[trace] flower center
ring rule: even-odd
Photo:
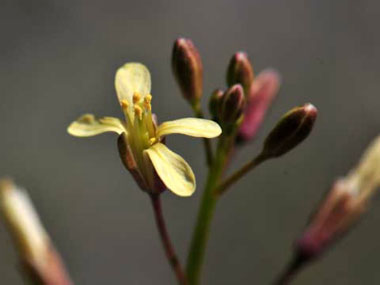
[[[143,151],[159,141],[159,139],[156,135],[156,127],[152,117],[151,104],[152,96],[149,94],[143,97],[138,93],[134,93],[133,98],[133,108],[127,100],[121,100],[121,106],[125,114],[126,120],[127,121],[126,126],[128,133],[128,142],[136,162],[143,176],[147,178],[150,176],[146,159],[144,158]]]

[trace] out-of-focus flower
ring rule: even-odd
[[[241,142],[246,142],[254,138],[261,125],[267,111],[278,92],[280,84],[280,76],[276,71],[267,69],[261,72],[254,80],[250,87],[247,97],[247,102],[244,113],[244,118],[242,123],[239,128],[238,139]]]
[[[55,249],[47,233],[43,227],[28,195],[24,190],[15,185],[10,180],[4,179],[0,181],[0,207],[6,222],[16,244],[24,266],[38,284],[51,285],[68,285],[72,283],[69,278],[59,255]]]
[[[173,48],[172,55],[172,69],[175,77],[181,89],[182,93],[186,100],[188,100],[193,107],[197,105],[202,97],[203,89],[203,70],[202,63],[199,52],[190,39],[180,38],[175,41]]]
[[[189,196],[195,191],[195,179],[192,169],[183,158],[169,149],[163,142],[165,136],[171,134],[182,134],[195,137],[213,138],[220,135],[221,129],[217,123],[209,120],[193,118],[187,118],[164,122],[157,126],[151,111],[151,80],[149,71],[145,66],[139,63],[128,63],[117,70],[115,81],[117,96],[125,116],[125,122],[111,116],[97,119],[92,114],[85,114],[71,124],[68,128],[68,132],[73,136],[84,137],[92,136],[106,132],[115,132],[119,134],[119,149],[124,163],[131,172],[141,188],[150,193],[157,193],[162,191],[161,183],[157,182],[157,175],[168,189],[180,196]]]
[[[308,137],[314,125],[317,115],[317,109],[313,105],[308,103],[303,106],[294,108],[287,112],[279,121],[267,137],[265,141],[262,153],[265,157],[269,158],[281,156],[291,150]]]
[[[254,73],[253,68],[248,56],[245,52],[236,52],[231,59],[227,71],[227,85],[230,87],[236,84],[241,84],[244,90],[245,97],[249,97],[250,89],[254,79]]]
[[[318,257],[335,241],[343,236],[358,220],[367,208],[370,197],[374,194],[376,189],[380,186],[380,137],[377,137],[369,147],[362,157],[357,167],[350,172],[346,177],[337,180],[311,219],[305,231],[296,243],[296,248],[297,254],[308,260]]]

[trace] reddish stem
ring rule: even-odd
[[[303,256],[297,253],[296,253],[292,260],[291,261],[287,266],[284,271],[280,274],[278,278],[273,284],[274,285],[287,285],[291,283],[299,272],[303,266],[305,266],[309,261],[308,257]]]
[[[160,196],[159,194],[152,194],[150,195],[154,212],[156,223],[167,258],[177,278],[179,284],[183,285],[187,285],[187,279],[180,263],[178,259],[168,233],[163,215]]]

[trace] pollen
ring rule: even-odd
[[[134,110],[135,114],[140,120],[142,119],[142,115],[143,111],[141,107],[136,104],[134,106]]]
[[[127,109],[129,106],[129,104],[127,100],[123,99],[121,101],[121,106],[123,110]]]
[[[135,104],[139,102],[141,98],[141,95],[137,92],[136,91],[133,95],[133,103]]]

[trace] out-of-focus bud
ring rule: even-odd
[[[216,89],[211,95],[211,96],[209,100],[209,111],[215,121],[219,120],[218,119],[219,107],[221,105],[221,101],[223,97],[224,93],[221,89]]]
[[[242,123],[239,129],[238,138],[238,142],[246,142],[252,140],[256,134],[260,127],[267,111],[277,94],[279,89],[280,83],[280,76],[276,71],[272,70],[264,70],[256,77],[252,84],[248,94],[246,107],[244,113],[244,118]]]
[[[3,216],[17,246],[25,270],[36,284],[40,284],[49,285],[49,284],[66,285],[72,284],[59,255],[55,249],[47,233],[43,227],[28,195],[25,191],[13,184],[14,183],[6,178],[0,181],[0,205]]]
[[[303,106],[294,108],[286,113],[280,120],[267,137],[264,143],[264,146],[262,154],[266,157],[278,157],[286,153],[295,147],[305,139],[308,137],[312,129],[317,116],[317,109],[313,105],[308,103]]]
[[[127,135],[126,133],[122,133],[118,138],[118,148],[120,157],[123,163],[126,168],[131,174],[140,188],[142,190],[148,193],[157,194],[163,192],[166,188],[151,164],[150,160],[146,159],[146,172],[150,172],[149,177],[152,179],[145,177],[141,171],[138,166],[131,150],[128,144]]]
[[[254,73],[252,65],[246,53],[244,52],[238,52],[233,55],[230,61],[227,71],[227,85],[230,87],[236,84],[241,84],[243,87],[245,96],[248,97],[249,91],[251,87],[252,83],[254,79]]]
[[[359,219],[367,207],[369,199],[371,196],[380,185],[380,136],[375,140],[364,154],[358,166],[345,177],[340,179],[336,182],[311,219],[309,224],[301,237],[296,241],[296,250],[298,255],[302,256],[305,261],[308,261],[318,257],[335,241],[343,236]]]
[[[175,77],[179,85],[183,95],[190,103],[194,107],[198,104],[202,96],[203,90],[203,71],[202,62],[198,51],[190,39],[180,38],[175,41],[172,54],[172,69]]]
[[[242,87],[239,83],[229,88],[223,96],[221,102],[219,109],[219,121],[223,127],[231,128],[229,127],[234,126],[239,122],[239,120],[242,116],[245,104],[244,92]]]

